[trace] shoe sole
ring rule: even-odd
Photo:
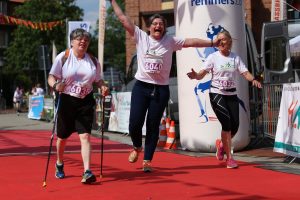
[[[65,174],[63,177],[60,177],[56,175],[54,176],[58,179],[62,179],[65,178]]]
[[[153,169],[151,168],[143,168],[143,170],[145,173],[149,173],[153,171]]]
[[[128,159],[128,160],[130,163],[134,163],[137,162],[138,158],[137,159],[131,160]]]
[[[232,166],[227,166],[228,169],[233,169],[238,168],[238,166],[230,167]]]

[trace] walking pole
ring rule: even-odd
[[[103,168],[103,152],[104,146],[103,148],[104,144],[103,140],[104,136],[104,118],[105,120],[104,111],[104,107],[105,97],[106,96],[102,95],[102,116],[101,131],[101,157],[100,172],[100,178],[104,177],[103,176],[102,170]]]
[[[48,169],[50,158],[52,147],[53,140],[56,127],[57,121],[57,112],[59,108],[60,102],[60,93],[58,96],[58,101],[56,111],[55,109],[54,123],[51,136],[49,149],[47,162],[46,166],[46,170],[43,183],[43,187],[46,187],[47,186],[46,182],[48,171]]]

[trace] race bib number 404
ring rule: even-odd
[[[73,83],[72,85],[68,87],[67,92],[69,94],[72,96],[79,98],[84,98],[88,93],[89,95],[90,90],[89,88],[83,87],[82,87],[80,83]]]

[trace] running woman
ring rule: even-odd
[[[227,168],[237,168],[238,166],[232,155],[231,150],[232,139],[238,131],[239,125],[239,104],[236,87],[237,85],[237,76],[240,74],[247,80],[251,82],[254,87],[261,88],[261,83],[255,79],[253,75],[248,70],[239,56],[231,51],[232,45],[232,38],[229,32],[225,30],[220,31],[217,36],[220,41],[217,51],[209,55],[204,65],[204,69],[197,73],[193,69],[186,75],[191,79],[195,79],[200,80],[211,71],[212,77],[209,96],[212,107],[222,127],[221,138],[216,140],[216,147],[217,149],[216,156],[218,160],[223,160],[226,152],[226,158]]]

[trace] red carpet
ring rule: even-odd
[[[80,148],[79,141],[77,134],[73,134],[69,141],[67,150],[76,152],[66,154],[65,163],[66,178],[60,181],[54,177],[54,171],[55,155],[52,155],[48,172],[47,187],[42,187],[48,153],[39,154],[43,152],[48,152],[50,137],[51,133],[46,131],[0,131],[0,169],[2,173],[0,177],[0,199],[31,199],[48,200],[69,198],[73,200],[92,199],[154,199],[240,199],[256,199],[260,200],[271,199],[299,199],[300,193],[298,189],[300,176],[261,169],[251,164],[239,162],[241,168],[233,170],[226,169],[224,164],[219,162],[213,157],[194,157],[164,152],[157,152],[153,162],[155,171],[151,173],[142,173],[141,168],[141,160],[134,164],[128,163],[127,159],[129,146],[105,140],[105,147],[103,171],[103,178],[99,179],[100,169],[100,156],[99,149],[92,154],[92,170],[98,175],[98,182],[93,185],[84,185],[80,184],[82,169],[81,153],[77,152]],[[93,138],[93,149],[100,148],[100,139]]]

